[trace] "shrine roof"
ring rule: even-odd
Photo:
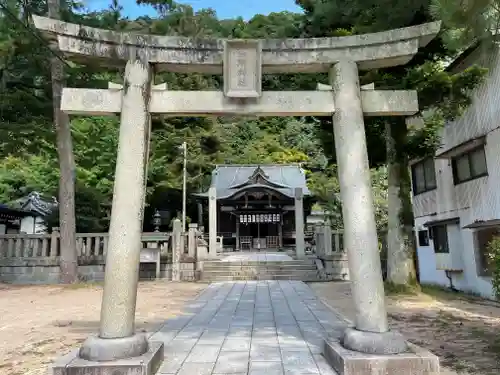
[[[217,165],[212,174],[211,186],[216,187],[217,199],[223,199],[228,198],[240,191],[253,188],[258,189],[271,188],[290,198],[294,198],[295,193],[294,188],[302,188],[304,195],[311,195],[307,186],[305,172],[298,164],[271,164],[267,165],[247,164],[242,165]],[[196,195],[203,197],[208,197],[208,192]]]
[[[45,216],[49,215],[52,211],[58,207],[58,203],[55,197],[50,198],[44,197],[38,192],[34,191],[28,195],[13,202],[15,206],[21,210],[37,215],[41,216]]]
[[[31,216],[33,214],[25,210],[19,209],[14,208],[7,205],[3,204],[0,203],[0,218],[3,219],[20,219],[27,216]]]

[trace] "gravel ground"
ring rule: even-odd
[[[410,342],[428,349],[440,357],[443,375],[498,375],[500,371],[500,304],[475,298],[471,298],[458,294],[441,291],[434,288],[424,288],[422,293],[415,295],[396,295],[387,297],[386,302],[391,327],[403,333]],[[348,282],[312,283],[311,287],[324,302],[336,309],[350,320],[354,320],[354,311]]]
[[[102,286],[80,284],[68,286],[16,286],[0,284],[0,375],[46,375],[48,365],[57,357],[68,352],[84,340],[90,334],[94,334],[98,331]],[[206,284],[192,283],[171,283],[163,281],[159,282],[141,282],[139,286],[136,314],[136,330],[152,332],[157,330],[166,319],[180,313],[185,302],[194,298],[205,288]]]

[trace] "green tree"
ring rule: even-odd
[[[496,0],[474,0],[464,1],[442,0],[432,0],[430,6],[430,13],[437,19],[442,20],[448,31],[443,35],[448,47],[453,50],[460,50],[467,47],[476,42],[481,41],[489,48],[500,27],[500,1]]]
[[[154,118],[148,186],[146,219],[157,208],[171,211],[171,218],[181,209],[182,157],[177,146],[186,141],[188,145],[188,193],[201,191],[207,188],[212,170],[217,163],[302,163],[309,177],[310,186],[322,204],[335,213],[340,213],[331,118],[158,118]],[[381,2],[301,0],[305,15],[287,12],[273,13],[267,16],[257,15],[247,22],[242,19],[219,20],[212,9],[194,11],[192,7],[167,0],[142,0],[138,2],[152,5],[158,10],[158,17],[140,17],[134,20],[123,17],[118,1],[112,0],[109,9],[99,12],[86,12],[71,1],[62,2],[61,14],[64,19],[96,27],[162,35],[180,35],[196,38],[225,37],[248,38],[272,38],[343,35],[376,31],[422,23],[430,19],[428,1],[398,2],[387,0]],[[0,116],[2,120],[2,158],[0,162],[0,196],[6,202],[18,198],[32,188],[48,195],[58,195],[58,189],[54,182],[59,176],[57,165],[56,133],[48,126],[52,120],[51,76],[46,61],[52,57],[48,49],[21,23],[3,17],[0,26],[0,57],[3,101],[0,105]],[[408,159],[418,155],[428,155],[439,141],[438,132],[443,120],[455,117],[468,102],[467,93],[479,79],[481,72],[471,69],[459,75],[452,76],[443,69],[442,64],[453,53],[437,38],[407,66],[368,72],[361,77],[363,83],[375,82],[377,88],[418,90],[421,108],[433,114],[425,117],[425,129],[412,129],[400,119],[371,118],[365,122],[372,175],[378,228],[383,230],[387,225],[387,183],[384,177],[389,173],[392,188],[398,187],[401,197],[399,201],[406,228],[410,228]],[[71,121],[76,167],[75,177],[77,230],[107,230],[116,159],[117,123],[116,118],[76,117]],[[72,64],[65,74],[70,87],[107,87],[108,81],[121,82],[120,70],[104,70],[98,66],[81,66]],[[197,74],[180,74],[170,72],[158,74],[156,83],[167,82],[171,90],[208,90],[221,88],[222,77]],[[326,74],[265,75],[262,87],[266,90],[313,90],[318,82],[326,82]],[[38,14],[46,14],[46,1],[31,0],[29,9]],[[194,200],[188,200],[188,216],[201,215]],[[389,164],[386,171],[387,154],[386,138],[395,140],[396,150],[389,152]],[[18,3],[13,1],[18,20],[24,15]],[[395,11],[387,15],[388,7]]]
[[[10,0],[2,3],[3,8],[0,14],[0,93],[2,100],[0,100],[0,117],[2,121],[0,128],[0,156],[4,157],[11,154],[20,155],[24,153],[36,152],[40,145],[39,138],[51,138],[53,133],[49,121],[52,111],[50,100],[50,71],[47,67],[48,50],[30,33],[29,22],[30,10],[39,6],[41,2],[33,0],[21,2]]]
[[[451,75],[444,68],[442,62],[445,58],[450,58],[450,51],[444,47],[440,38],[436,38],[425,48],[420,51],[410,63],[404,66],[370,71],[361,77],[361,83],[374,83],[377,89],[410,89],[417,90],[421,111],[432,110],[435,116],[425,118],[426,122],[422,130],[410,130],[403,118],[373,118],[365,120],[370,162],[373,167],[387,162],[389,183],[388,205],[389,209],[388,246],[388,281],[400,285],[408,285],[413,283],[415,279],[414,261],[415,247],[413,235],[413,217],[410,196],[410,180],[408,163],[411,158],[428,155],[434,150],[439,139],[436,133],[444,122],[457,116],[470,100],[470,92],[480,80],[484,72],[474,67],[461,74]],[[317,37],[374,32],[424,23],[432,20],[429,10],[429,2],[424,0],[414,2],[386,0],[379,1],[297,0],[305,11],[307,35]],[[321,138],[326,140],[324,150],[332,150],[331,139],[333,138],[331,121],[327,120],[322,123],[322,131],[330,135]],[[427,142],[426,147],[409,149],[413,137],[435,142]],[[329,155],[333,161],[335,155]]]

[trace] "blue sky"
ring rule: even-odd
[[[196,10],[204,8],[212,8],[216,10],[218,17],[223,19],[228,18],[233,18],[241,16],[245,19],[249,19],[256,14],[268,14],[272,12],[287,11],[292,11],[299,12],[302,10],[296,6],[294,0],[184,0],[178,0],[179,3],[190,4]],[[131,18],[135,18],[142,15],[154,16],[155,12],[152,8],[144,6],[138,6],[135,0],[120,0],[120,3],[124,9],[124,15]],[[107,8],[110,4],[110,0],[84,0],[84,2],[90,10],[98,10]]]

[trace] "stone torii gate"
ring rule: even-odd
[[[163,345],[146,340],[145,336],[135,334],[134,319],[138,277],[140,244],[151,115],[192,116],[244,115],[279,116],[332,115],[345,229],[344,246],[347,250],[356,316],[355,326],[346,330],[341,344],[326,341],[324,355],[343,373],[372,374],[372,368],[380,358],[369,354],[384,355],[385,368],[401,373],[400,360],[407,361],[408,374],[434,373],[436,363],[425,362],[420,355],[408,352],[408,346],[403,337],[388,328],[369,171],[363,116],[411,116],[419,110],[415,91],[381,91],[368,87],[360,89],[358,71],[405,64],[438,33],[441,24],[433,23],[372,34],[332,38],[264,40],[196,40],[187,38],[132,34],[97,29],[46,18],[33,16],[35,24],[49,39],[58,41],[60,51],[69,59],[82,63],[95,62],[111,66],[125,65],[124,85],[107,89],[86,89],[64,88],[61,109],[71,114],[99,115],[120,114],[120,131],[99,335],[88,338],[77,353],[64,362],[73,361],[71,367],[85,368],[88,374],[114,373],[112,368],[128,369],[146,374],[154,373],[163,358]],[[164,87],[152,88],[153,74],[160,71],[191,73],[224,74],[224,91],[171,91]],[[317,91],[261,91],[262,73],[312,73],[330,71],[330,85],[319,85]],[[210,228],[210,247],[212,252],[215,245],[215,232]],[[65,365],[60,365],[58,374],[67,374]],[[358,367],[360,357],[369,361]]]

